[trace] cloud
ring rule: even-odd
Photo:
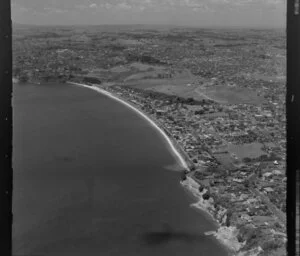
[[[69,10],[56,8],[47,7],[43,9],[45,10],[45,11],[49,13],[67,13],[68,11]]]
[[[26,0],[26,5],[24,4],[25,0],[12,0],[12,10],[14,13],[19,15],[27,13],[40,12],[46,15],[65,13],[69,12],[72,16],[79,14],[86,15],[103,12],[110,12],[110,11],[134,13],[141,12],[152,13],[150,12],[169,13],[185,13],[185,15],[201,12],[210,14],[212,12],[225,14],[233,11],[237,13],[243,13],[254,12],[260,10],[267,12],[277,9],[280,10],[284,8],[284,4],[288,0],[50,0]]]
[[[116,6],[121,9],[128,10],[132,8],[133,7],[126,2],[121,2],[123,3],[120,3]]]
[[[24,7],[19,7],[19,11],[22,12],[27,12],[31,9]]]
[[[286,0],[234,0],[226,0],[227,3],[231,5],[239,6],[256,5],[264,6],[275,5],[279,5],[283,4]],[[223,0],[212,0],[215,2],[220,2]]]
[[[80,9],[81,10],[90,8],[88,7],[90,6],[79,4],[81,5],[75,5],[75,9]]]
[[[110,9],[114,6],[108,3],[105,3],[104,6],[106,9]]]
[[[11,4],[12,12],[16,12],[23,13],[28,12],[32,9],[31,8],[25,7],[15,2],[12,2]]]
[[[203,8],[207,7],[219,9],[221,7],[245,6],[250,5],[258,5],[262,6],[273,5],[279,5],[285,2],[287,0],[152,0],[157,6],[162,5],[167,6],[165,5],[173,6],[191,8]]]
[[[97,8],[98,7],[96,3],[93,3],[88,6],[91,8]]]
[[[75,5],[75,9],[84,10],[91,9],[95,9],[99,7],[96,3],[91,3],[89,4],[81,4]]]

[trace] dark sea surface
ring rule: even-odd
[[[13,95],[13,160],[14,174],[13,207],[14,220],[13,229],[13,247],[14,255],[50,256],[67,255],[74,256],[111,255],[133,256],[154,255],[217,255],[227,255],[226,251],[213,237],[205,236],[204,232],[214,230],[213,224],[203,215],[189,206],[194,201],[179,184],[180,174],[175,171],[176,161],[159,133],[138,115],[121,104],[91,90],[70,85],[21,85],[15,84]]]

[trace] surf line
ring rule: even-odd
[[[115,96],[111,93],[105,90],[95,86],[91,86],[84,84],[72,82],[67,82],[70,84],[79,86],[91,89],[97,92],[105,95],[123,104],[131,109],[137,113],[149,122],[152,126],[158,130],[160,134],[164,137],[172,151],[175,155],[179,161],[180,164],[184,169],[189,170],[188,166],[186,162],[175,147],[174,146],[171,140],[161,128],[152,120],[146,115],[138,109],[134,107],[130,104],[123,100]]]

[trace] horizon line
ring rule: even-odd
[[[106,26],[118,26],[122,27],[129,26],[144,26],[169,27],[190,28],[195,28],[216,29],[253,29],[257,30],[272,29],[284,29],[286,28],[285,24],[284,26],[254,26],[248,25],[250,26],[228,25],[229,26],[223,25],[224,26],[218,25],[186,25],[164,24],[154,24],[144,23],[146,24],[140,23],[117,24],[112,23],[94,24],[40,24],[20,23],[12,21],[12,26],[19,26],[17,25],[24,26],[45,27],[86,27],[91,26],[89,27]]]

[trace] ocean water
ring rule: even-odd
[[[13,229],[13,247],[14,255],[56,256],[61,255],[126,255],[130,256],[139,255],[227,255],[226,251],[212,236],[205,236],[204,232],[210,231],[216,228],[207,217],[189,206],[196,201],[179,184],[180,174],[176,170],[177,163],[160,134],[137,114],[120,104],[102,95],[90,90],[70,85],[53,84],[49,85],[25,85],[15,84],[13,95],[13,166],[14,170],[13,209],[14,218]]]

